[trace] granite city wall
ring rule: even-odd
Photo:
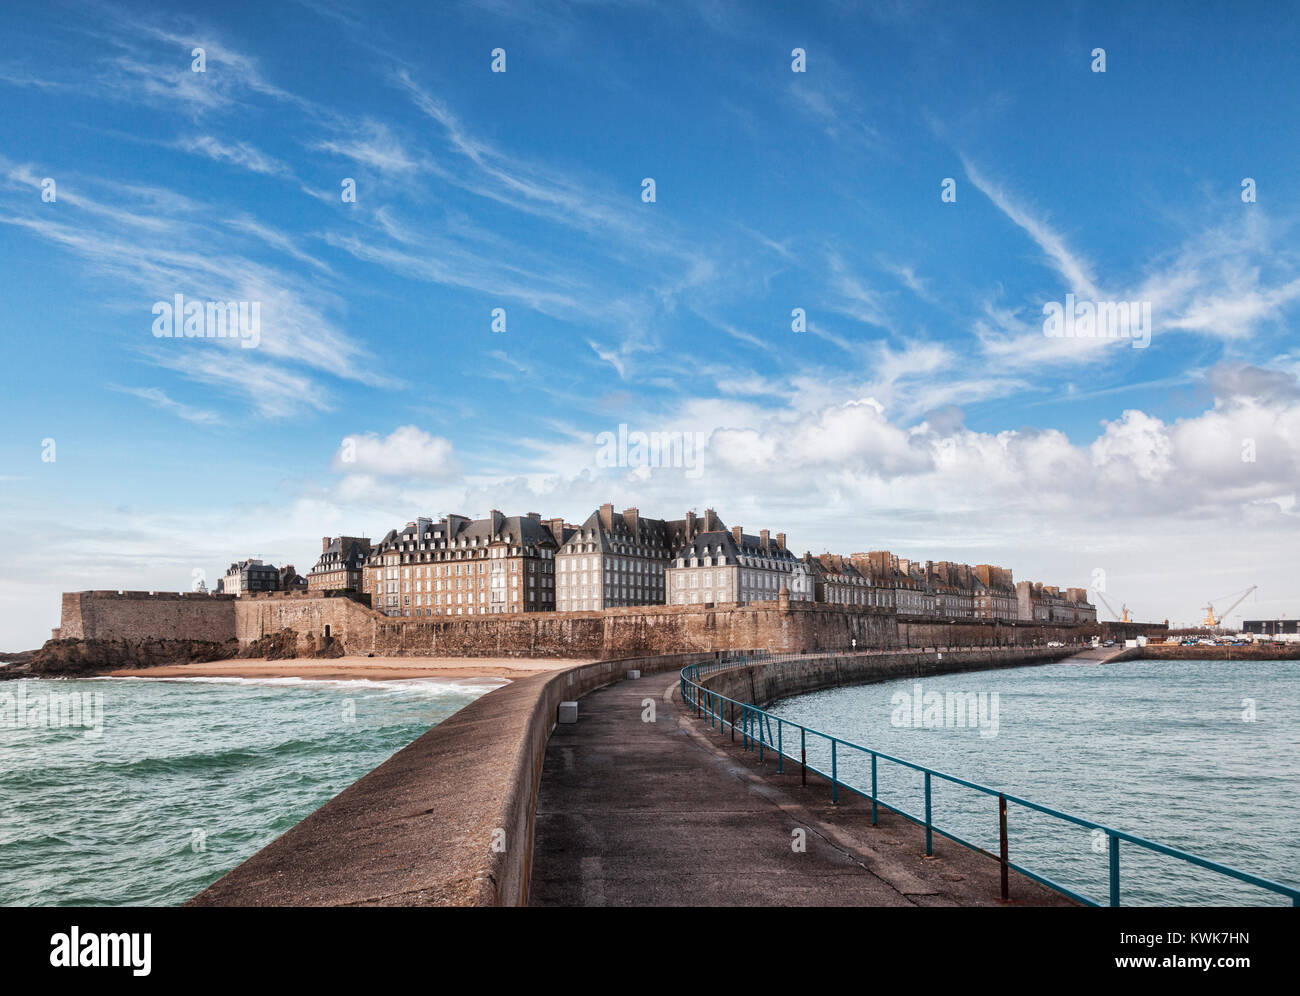
[[[287,630],[296,635],[300,654],[320,649],[327,637],[350,655],[616,658],[648,655],[724,651],[762,646],[775,652],[838,651],[856,645],[859,650],[959,646],[1028,646],[1079,639],[1084,627],[899,618],[885,611],[811,603],[770,601],[742,604],[626,607],[595,612],[539,613],[470,617],[388,617],[351,598],[299,593],[231,597],[98,591],[64,594],[63,623],[56,635],[68,638],[135,641],[164,639],[237,640],[242,647]]]
[[[158,640],[190,640],[222,643],[236,638],[236,599],[232,596],[216,596],[194,593],[127,591],[85,591],[63,593],[60,627],[53,631],[53,639],[95,639],[134,642]]]

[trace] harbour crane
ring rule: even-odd
[[[1229,608],[1222,613],[1216,618],[1213,607],[1213,603],[1207,603],[1204,607],[1206,615],[1201,625],[1213,628],[1221,626],[1224,621],[1243,600],[1259,588],[1253,585],[1245,589]],[[1223,598],[1232,597],[1228,595]]]
[[[1122,604],[1121,612],[1116,612],[1104,595],[1100,590],[1094,588],[1093,590],[1111,613],[1119,622],[1128,623],[1133,621],[1127,608],[1126,604]]]

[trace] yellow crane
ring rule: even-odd
[[[1206,614],[1202,624],[1207,627],[1214,628],[1221,626],[1224,621],[1242,601],[1259,587],[1252,585],[1247,588],[1236,599],[1231,606],[1216,618],[1213,607],[1213,603],[1208,603],[1203,607]],[[1228,598],[1233,596],[1229,595],[1222,598]]]
[[[1124,623],[1128,623],[1133,621],[1126,604],[1122,604],[1121,612],[1116,612],[1104,595],[1099,589],[1092,589],[1106,606],[1109,611],[1116,617],[1116,621]]]

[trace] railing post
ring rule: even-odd
[[[783,773],[783,746],[782,721],[778,716],[777,723],[777,742],[778,760],[777,767],[778,773]]]
[[[1109,834],[1109,865],[1110,895],[1109,906],[1114,907],[1120,906],[1120,879],[1119,856],[1119,837]]]
[[[755,721],[758,732],[758,751],[760,764],[764,757],[764,718],[761,714],[755,713]]]
[[[927,770],[925,774],[925,818],[926,840],[926,857],[933,857],[932,842],[931,773]]]
[[[806,729],[801,727],[800,731],[801,749],[801,785],[806,787],[807,766],[806,765]]]
[[[871,788],[872,810],[872,825],[876,827],[878,818],[877,789],[877,755],[872,751],[871,758],[872,786]]]
[[[837,740],[831,739],[832,755],[832,800],[833,804],[837,804],[838,796],[837,764]]]
[[[1000,793],[998,797],[999,813],[1000,859],[1001,899],[1005,902],[1009,900],[1009,874],[1007,820],[1007,806],[1004,794]]]
[[[730,712],[731,716],[730,728],[731,740],[734,744],[735,738],[735,703],[733,699],[730,704],[731,706]]]

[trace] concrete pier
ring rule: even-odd
[[[798,765],[787,762],[781,776],[770,753],[765,764],[683,710],[675,694],[676,675],[662,673],[609,686],[582,697],[578,723],[555,728],[547,745],[537,805],[530,905],[620,905],[879,906],[1001,905],[998,863],[936,835],[933,859],[924,857],[924,830],[882,808],[879,827],[871,827],[870,804],[843,791],[838,807],[831,804],[829,783],[812,774],[802,787]],[[1014,905],[1074,905],[1072,901],[1013,872],[1010,897]],[[653,702],[655,721],[644,721]],[[802,835],[806,850],[792,847]]]

